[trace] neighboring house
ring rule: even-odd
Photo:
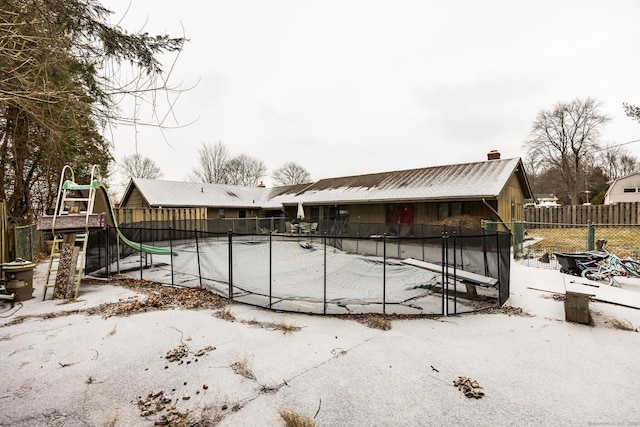
[[[555,195],[551,194],[541,194],[536,197],[537,203],[535,206],[540,207],[558,207],[562,205],[557,201],[559,200]]]
[[[126,208],[151,207],[207,207],[209,218],[285,217],[290,220],[295,219],[299,203],[304,207],[305,220],[315,222],[337,220],[345,222],[389,224],[389,233],[411,234],[412,224],[434,224],[461,217],[476,217],[478,226],[481,219],[503,223],[509,230],[511,221],[524,219],[524,200],[533,196],[521,159],[500,159],[499,153],[492,150],[487,161],[324,179],[314,183],[272,188],[253,188],[224,185],[133,179],[124,194],[121,205]]]
[[[635,173],[627,176],[618,178],[612,181],[605,195],[604,204],[612,204],[626,202],[640,202],[640,173]]]

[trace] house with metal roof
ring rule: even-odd
[[[250,187],[202,183],[186,182],[132,178],[124,192],[120,207],[127,208],[207,208],[207,218],[231,218],[254,217],[259,214],[268,195],[268,189],[261,187]]]
[[[121,207],[132,208],[191,207],[206,207],[208,218],[239,218],[280,217],[290,220],[296,219],[301,205],[305,220],[310,222],[337,221],[348,223],[366,223],[387,224],[386,234],[411,235],[414,224],[454,223],[457,219],[466,218],[465,226],[480,226],[481,220],[503,223],[508,230],[512,221],[524,219],[524,200],[533,196],[521,159],[500,159],[499,153],[491,152],[487,161],[323,179],[314,183],[272,188],[235,186],[140,179],[132,179],[123,196]],[[470,218],[476,222],[468,224]]]

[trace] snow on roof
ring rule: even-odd
[[[283,198],[282,202],[288,204],[295,202],[310,203],[323,203],[368,202],[392,200],[459,199],[466,198],[497,197],[503,189],[507,182],[518,166],[520,159],[511,159],[495,160],[472,163],[450,165],[336,178],[325,179],[309,186],[288,200]]]
[[[268,199],[264,201],[263,206],[264,209],[280,209],[283,205],[284,202],[297,199],[295,195],[302,191],[306,188],[313,184],[311,183],[305,183],[307,184],[302,184],[279,187],[273,188],[269,195]],[[298,203],[296,202],[292,202],[293,204]]]
[[[152,206],[182,206],[205,207],[209,206],[251,208],[260,208],[271,190],[263,187],[249,187],[229,185],[157,180],[134,178],[133,182],[146,200]]]
[[[414,169],[326,179],[313,183],[270,188],[141,179],[137,178],[132,180],[151,206],[203,206],[275,209],[299,203],[348,203],[385,201],[461,199],[466,198],[497,197],[521,163],[519,158],[497,160]],[[526,197],[529,191],[525,176],[523,187]]]

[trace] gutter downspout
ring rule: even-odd
[[[484,204],[494,213],[495,213],[500,223],[502,223],[505,228],[509,229],[501,218],[498,212],[488,203],[484,197],[482,199],[483,204]]]

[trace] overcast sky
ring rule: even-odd
[[[111,21],[130,31],[144,30],[152,34],[163,33],[190,38],[172,71],[172,84],[195,88],[181,95],[166,125],[190,125],[162,133],[153,128],[121,126],[107,137],[114,140],[116,158],[138,151],[158,163],[166,179],[183,180],[197,161],[200,144],[223,142],[233,155],[244,153],[264,161],[269,170],[264,182],[270,185],[270,172],[287,161],[294,161],[306,168],[314,179],[485,160],[488,150],[499,149],[503,158],[526,157],[523,146],[537,113],[561,101],[591,97],[601,102],[601,111],[613,118],[603,131],[603,143],[623,143],[640,138],[640,124],[624,116],[622,102],[640,105],[639,38],[640,2],[634,0],[518,1],[507,0],[411,1],[273,1],[103,0],[103,5],[115,12]],[[633,154],[640,157],[640,142],[626,145]],[[151,122],[150,112],[143,107],[140,122]],[[173,57],[162,57],[168,70]]]

